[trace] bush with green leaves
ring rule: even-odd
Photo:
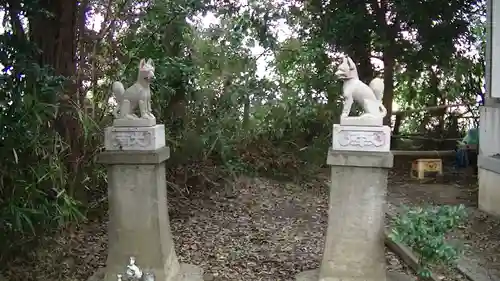
[[[450,244],[446,242],[446,235],[464,223],[467,216],[467,212],[464,205],[455,205],[457,206],[443,205],[445,206],[417,207],[411,208],[405,207],[403,212],[393,219],[390,238],[397,242],[401,242],[411,248],[417,254],[419,261],[419,266],[418,275],[423,278],[429,277],[431,273],[430,268],[437,265],[451,265],[457,260],[460,255],[462,250],[458,247]]]
[[[59,113],[56,98],[66,80],[64,77],[54,75],[49,67],[42,67],[25,58],[29,52],[22,52],[21,48],[7,36],[1,34],[0,41],[2,47],[11,45],[19,51],[0,58],[0,63],[4,68],[0,75],[0,100],[5,102],[0,103],[0,153],[2,157],[0,164],[0,262],[8,258],[10,253],[14,253],[43,233],[84,219],[87,207],[74,196],[84,190],[94,189],[105,182],[103,169],[95,165],[93,156],[98,150],[102,142],[99,126],[78,108],[74,107],[74,112],[83,128],[82,144],[83,150],[78,177],[68,166],[69,146],[58,131],[56,121]]]

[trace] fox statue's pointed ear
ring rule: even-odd
[[[347,66],[348,64],[349,69],[351,69],[351,70],[355,68],[355,65],[351,58],[348,56],[346,56]]]
[[[147,61],[147,64],[153,66],[154,66],[154,64],[151,58],[150,57]]]
[[[139,68],[142,69],[143,68],[145,64],[145,60],[143,59],[141,59],[139,63]]]
[[[352,70],[356,68],[356,65],[353,60],[349,57],[347,58],[348,60],[348,64],[349,62],[350,67]]]

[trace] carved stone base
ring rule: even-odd
[[[141,150],[156,150],[165,146],[165,128],[163,124],[147,127],[109,127],[105,129],[105,150],[118,150],[127,151],[132,150],[136,151]]]
[[[340,125],[349,126],[383,126],[383,119],[382,117],[378,118],[368,116],[364,115],[366,116],[360,115],[362,116],[353,116],[341,117],[340,124]]]
[[[135,119],[128,119],[124,118],[122,119],[115,119],[113,122],[113,126],[116,127],[148,127],[155,126],[156,124],[156,119],[147,119],[143,118]]]
[[[146,272],[151,272],[155,275],[156,281],[202,281],[202,269],[192,265],[180,264],[176,254],[174,242],[170,227],[166,182],[166,171],[165,162],[169,156],[169,148],[166,146],[154,151],[104,151],[97,158],[98,162],[107,165],[108,201],[109,208],[108,215],[108,243],[106,267],[102,281],[117,281],[116,274],[124,274],[130,257],[135,256],[138,266]]]
[[[334,124],[333,128],[332,147],[334,150],[349,151],[369,151],[386,152],[390,151],[391,128],[387,126],[354,126]]]
[[[352,278],[344,277],[336,279],[334,278],[326,278],[322,280],[319,280],[319,270],[309,270],[300,273],[296,275],[296,281],[367,281],[367,279]],[[412,276],[399,272],[387,271],[386,280],[373,280],[376,281],[410,281],[414,280]]]

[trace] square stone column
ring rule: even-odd
[[[156,281],[202,281],[202,269],[196,266],[179,263],[176,254],[171,232],[168,213],[165,162],[170,156],[170,150],[165,145],[165,129],[163,124],[143,127],[111,127],[106,129],[105,140],[106,151],[102,152],[98,157],[99,162],[107,165],[108,181],[109,213],[108,238],[108,255],[105,270],[97,280],[117,281],[117,274],[124,274],[129,261],[129,257],[134,256],[139,267],[144,271],[154,273]]]
[[[334,151],[330,149],[327,162],[331,167],[332,180],[330,190],[328,227],[320,273],[320,280],[361,280],[386,281],[386,267],[384,243],[385,198],[386,194],[388,169],[393,166],[393,155],[389,152]]]
[[[296,276],[296,281],[386,281],[386,266],[384,244],[384,233],[385,201],[388,171],[393,165],[393,156],[390,151],[390,128],[386,126],[361,126],[339,125],[334,125],[333,146],[328,153],[327,162],[331,167],[331,179],[328,215],[328,226],[323,255],[320,269],[303,272]]]
[[[500,22],[500,6],[498,1],[488,0],[486,2],[487,13],[486,22],[486,66],[485,73],[486,91],[484,99],[484,106],[480,106],[479,144],[478,167],[478,172],[479,192],[478,201],[479,209],[488,213],[496,216],[500,215],[500,187],[498,183],[500,180],[500,171],[499,167],[500,161],[500,143],[498,139],[500,136],[500,84],[498,79],[494,79],[500,75],[500,27],[498,23]]]

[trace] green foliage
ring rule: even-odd
[[[236,1],[174,0],[82,1],[76,22],[86,22],[86,27],[78,26],[78,38],[72,54],[39,54],[47,42],[32,41],[27,27],[24,36],[18,36],[27,22],[29,27],[36,19],[32,13],[54,11],[49,2],[25,1],[18,7],[10,6],[11,1],[1,4],[5,30],[0,42],[0,63],[6,68],[1,77],[1,104],[0,151],[4,157],[0,164],[0,233],[11,236],[33,237],[37,229],[57,227],[81,220],[89,209],[99,209],[106,198],[105,172],[94,160],[102,145],[102,129],[110,123],[110,83],[121,79],[127,86],[135,82],[139,58],[152,58],[156,67],[156,80],[152,86],[154,115],[167,127],[168,143],[174,152],[168,163],[168,182],[179,191],[188,191],[192,188],[209,188],[221,178],[246,173],[291,177],[308,172],[304,167],[322,165],[331,140],[331,126],[339,116],[341,84],[334,76],[336,60],[342,52],[350,54],[359,65],[360,76],[366,81],[377,74],[370,62],[373,57],[394,57],[394,96],[389,102],[395,101],[403,108],[416,108],[447,103],[472,101],[482,89],[484,42],[484,1],[452,1],[444,5],[434,1],[331,1],[325,4],[321,1],[294,2],[250,0],[244,3]],[[414,113],[402,126],[402,131],[413,132],[441,126],[449,130],[454,119],[445,110],[436,114]],[[61,92],[74,96],[69,111],[81,131],[62,128],[58,122]],[[74,77],[60,77],[54,74],[60,65],[76,70]],[[84,96],[89,97],[95,113],[87,115],[80,104]],[[61,33],[58,20],[47,27],[47,36]],[[218,18],[212,23],[201,22],[199,18],[210,13]],[[92,17],[104,18],[100,28],[91,29]],[[61,46],[73,41],[62,37],[56,40]],[[391,13],[391,22],[379,21]],[[476,49],[479,54],[470,56],[471,49]],[[457,50],[458,41],[465,47]],[[80,153],[74,160],[74,150]]]
[[[1,196],[0,201],[1,233],[4,237],[0,241],[6,242],[5,236],[13,236],[25,233],[35,233],[35,228],[54,223],[63,224],[68,221],[81,217],[78,203],[65,192],[65,187],[68,181],[68,176],[63,157],[68,153],[65,145],[46,121],[47,119],[55,116],[57,109],[51,104],[42,101],[50,98],[50,94],[59,86],[60,82],[42,71],[44,69],[38,69],[40,75],[33,88],[41,90],[27,94],[25,84],[21,79],[12,75],[2,74],[2,87],[9,87],[11,97],[7,99],[14,102],[3,104],[1,109],[0,150],[3,156],[0,172],[0,188]],[[29,71],[34,69],[25,69]]]
[[[408,246],[418,255],[420,268],[418,273],[421,277],[426,278],[430,276],[432,266],[443,264],[448,266],[455,261],[461,253],[461,250],[455,246],[446,243],[446,235],[464,223],[467,216],[466,208],[462,205],[455,206],[443,206],[423,208],[419,207],[410,209],[406,207],[404,212],[396,217],[392,223],[391,239],[402,243]]]
[[[66,81],[65,77],[55,76],[49,67],[39,67],[31,58],[32,48],[14,40],[5,34],[0,37],[1,48],[15,50],[0,58],[0,63],[5,67],[0,76],[0,93],[2,102],[0,106],[0,151],[2,158],[0,165],[0,261],[8,256],[11,251],[19,251],[20,247],[44,231],[65,226],[69,223],[77,223],[85,218],[85,208],[76,197],[78,193],[102,184],[104,173],[90,161],[82,165],[82,181],[75,183],[75,174],[70,172],[68,162],[68,145],[62,138],[56,127],[56,121],[59,109],[55,104],[56,93],[60,91]],[[86,152],[95,153],[96,143],[101,143],[99,126],[85,114],[78,111],[76,116],[83,125],[82,145],[90,147]]]

